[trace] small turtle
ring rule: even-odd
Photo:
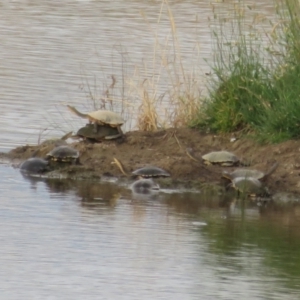
[[[132,174],[134,177],[145,178],[150,178],[157,177],[155,178],[162,177],[170,177],[170,174],[164,170],[158,167],[154,166],[145,166],[145,167],[138,169],[132,172]],[[112,163],[117,165],[121,171],[125,176],[129,176],[129,173],[125,167],[118,159],[114,158],[114,160]]]
[[[133,175],[136,176],[144,178],[150,178],[157,177],[155,178],[162,177],[170,177],[170,174],[161,168],[153,166],[147,166],[138,169],[132,172]]]
[[[67,104],[68,109],[75,114],[80,117],[88,119],[90,123],[94,123],[94,128],[95,132],[98,132],[98,125],[108,125],[112,127],[116,127],[117,128],[119,133],[122,135],[123,133],[121,129],[121,125],[123,125],[125,121],[123,119],[120,115],[114,112],[107,110],[99,110],[90,112],[86,114],[79,112],[75,107],[68,105]]]
[[[153,190],[159,190],[160,188],[158,184],[154,182],[151,178],[143,178],[136,181],[131,185],[131,189],[135,192],[142,193],[148,193]]]
[[[232,180],[231,186],[238,191],[238,192],[251,197],[264,196],[268,196],[270,195],[267,190],[265,186],[263,186],[262,182],[257,179],[258,178],[248,177],[237,177]]]
[[[240,162],[239,158],[232,153],[227,151],[213,151],[202,156],[202,158],[204,161],[204,163],[208,165],[213,164],[218,164],[222,166],[231,166],[238,165]]]
[[[206,165],[214,164],[218,164],[222,166],[229,166],[238,165],[240,162],[239,158],[236,157],[233,153],[226,151],[213,151],[202,156],[202,159]],[[193,160],[199,162],[201,160],[196,157],[192,148],[187,148],[186,151],[187,155]]]
[[[274,165],[265,173],[257,170],[249,169],[237,169],[232,172],[224,171],[222,173],[222,178],[225,178],[231,181],[235,178],[240,177],[249,178],[249,177],[257,179],[261,181],[266,181],[269,176],[277,169],[278,165],[277,161],[276,163],[272,164]]]
[[[73,148],[72,148],[68,146],[59,146],[55,148],[46,155],[48,160],[49,160],[57,162],[69,162],[77,163],[79,158],[79,152]]]
[[[119,132],[117,128],[106,125],[98,125],[98,130],[96,133],[94,130],[94,126],[91,124],[87,124],[87,125],[79,129],[74,137],[78,137],[83,138],[90,141],[101,141],[105,139],[105,140],[116,139],[122,136]]]
[[[24,173],[33,174],[39,174],[49,171],[48,161],[41,158],[32,157],[23,162],[20,167],[20,171]]]

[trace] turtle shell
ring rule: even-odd
[[[87,124],[87,125],[81,128],[77,131],[76,136],[79,137],[84,138],[89,140],[100,141],[104,139],[115,139],[120,137],[121,135],[116,127],[112,127],[107,125],[98,125],[97,130],[97,132],[95,132],[94,127],[92,124]]]
[[[140,168],[132,172],[133,175],[135,176],[139,176],[144,178],[159,177],[170,177],[170,174],[164,170],[158,167],[152,166],[145,166],[147,167]]]
[[[37,158],[33,157],[35,158],[30,158],[23,162],[20,167],[20,171],[24,173],[37,174],[43,173],[49,170],[48,167],[48,161],[41,158]]]
[[[59,162],[71,162],[78,159],[79,157],[79,152],[73,148],[66,146],[62,145],[64,146],[59,146],[55,148],[46,155],[48,159]]]
[[[246,194],[251,196],[255,196],[260,195],[264,193],[266,193],[266,191],[263,186],[263,185],[258,179],[250,177],[237,177],[232,180],[232,185],[235,189],[241,193]]]
[[[239,177],[250,178],[248,177],[254,178],[259,180],[264,178],[265,177],[265,173],[262,172],[257,170],[247,169],[237,169],[232,172],[229,172],[225,171],[222,173],[222,177],[232,180],[235,178]]]
[[[210,164],[219,164],[223,166],[230,166],[235,165],[239,163],[239,159],[237,156],[230,152],[226,151],[213,151],[202,156],[202,160],[203,159],[205,163]]]
[[[124,124],[125,121],[124,120],[120,115],[114,112],[107,110],[96,110],[98,111],[93,111],[86,114],[94,121],[97,122],[99,121],[101,123],[110,125],[115,126],[119,126],[123,124]]]

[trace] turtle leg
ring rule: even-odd
[[[231,162],[225,162],[221,163],[221,166],[228,167],[234,166],[233,165],[233,163]]]
[[[105,140],[117,139],[118,138],[123,136],[119,133],[119,134],[107,136],[106,135]]]
[[[93,130],[96,134],[98,131],[98,126],[97,122],[94,122],[94,130]]]
[[[122,130],[120,125],[118,126],[117,127],[118,131],[120,135],[120,136],[124,136],[124,134]]]

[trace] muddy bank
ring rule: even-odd
[[[226,150],[234,152],[238,157],[250,163],[250,168],[266,171],[276,160],[279,164],[275,173],[269,178],[267,185],[272,193],[281,192],[300,193],[299,177],[300,173],[300,141],[289,141],[275,145],[260,145],[251,140],[241,138],[231,143],[229,136],[218,136],[204,133],[188,128],[162,130],[157,132],[146,132],[134,131],[126,133],[124,140],[105,141],[101,143],[90,143],[83,141],[70,142],[69,144],[80,152],[80,161],[81,165],[64,167],[48,175],[55,176],[60,174],[65,177],[71,178],[98,179],[104,176],[124,177],[118,168],[111,163],[114,157],[118,158],[127,168],[129,172],[146,165],[153,165],[161,167],[170,173],[172,178],[163,180],[163,184],[173,186],[182,185],[189,187],[201,186],[207,184],[219,184],[222,170],[232,170],[236,167],[206,166],[202,163],[195,162],[188,157],[185,151],[186,147],[192,147],[198,156],[214,150]],[[26,145],[1,154],[1,159],[10,159],[15,166],[32,155],[38,149],[38,156],[42,157],[53,148],[55,143],[48,143],[39,145]]]

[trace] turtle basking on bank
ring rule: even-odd
[[[78,111],[75,107],[68,105],[67,106],[70,111],[78,116],[89,120],[89,122],[94,124],[94,130],[97,134],[98,130],[98,125],[109,125],[109,126],[117,128],[119,133],[122,135],[123,133],[121,129],[121,127],[124,123],[125,122],[122,117],[118,114],[112,111],[106,110],[100,110],[89,112],[85,114]]]
[[[254,178],[260,181],[266,181],[269,176],[274,173],[278,166],[278,162],[274,163],[272,167],[265,173],[261,171],[253,169],[237,169],[232,172],[224,171],[222,173],[222,177],[231,181],[236,178],[240,177],[249,178]]]
[[[146,166],[141,168],[140,168],[132,172],[132,176],[142,178],[147,178],[170,177],[170,174],[164,170],[158,167],[154,166]],[[129,172],[128,171],[125,167],[118,159],[114,158],[112,163],[117,165],[121,171],[125,176],[129,176]]]
[[[23,162],[20,167],[20,171],[23,173],[30,174],[41,174],[46,172],[49,171],[49,163],[48,161],[41,158],[32,157]]]
[[[120,134],[117,128],[106,125],[98,125],[98,129],[96,133],[93,127],[95,126],[91,124],[87,124],[86,126],[80,128],[77,132],[75,136],[71,136],[74,137],[82,138],[85,140],[91,141],[91,142],[95,141],[99,142],[105,140],[109,140],[116,139],[122,137],[122,134]]]
[[[235,177],[231,182],[230,186],[232,187],[241,194],[252,197],[265,196],[270,196],[270,194],[267,189],[260,180],[257,179],[252,177]]]
[[[232,166],[242,164],[239,158],[234,154],[230,152],[226,151],[214,151],[206,154],[202,156],[202,161],[203,159],[204,164],[209,165],[214,164],[222,166]],[[199,162],[201,161],[196,157],[192,148],[187,148],[186,151],[187,155],[192,159]]]
[[[59,146],[55,148],[46,155],[47,159],[51,161],[57,162],[72,163],[78,163],[79,161],[79,152],[73,148],[66,146],[62,145],[64,146]]]

